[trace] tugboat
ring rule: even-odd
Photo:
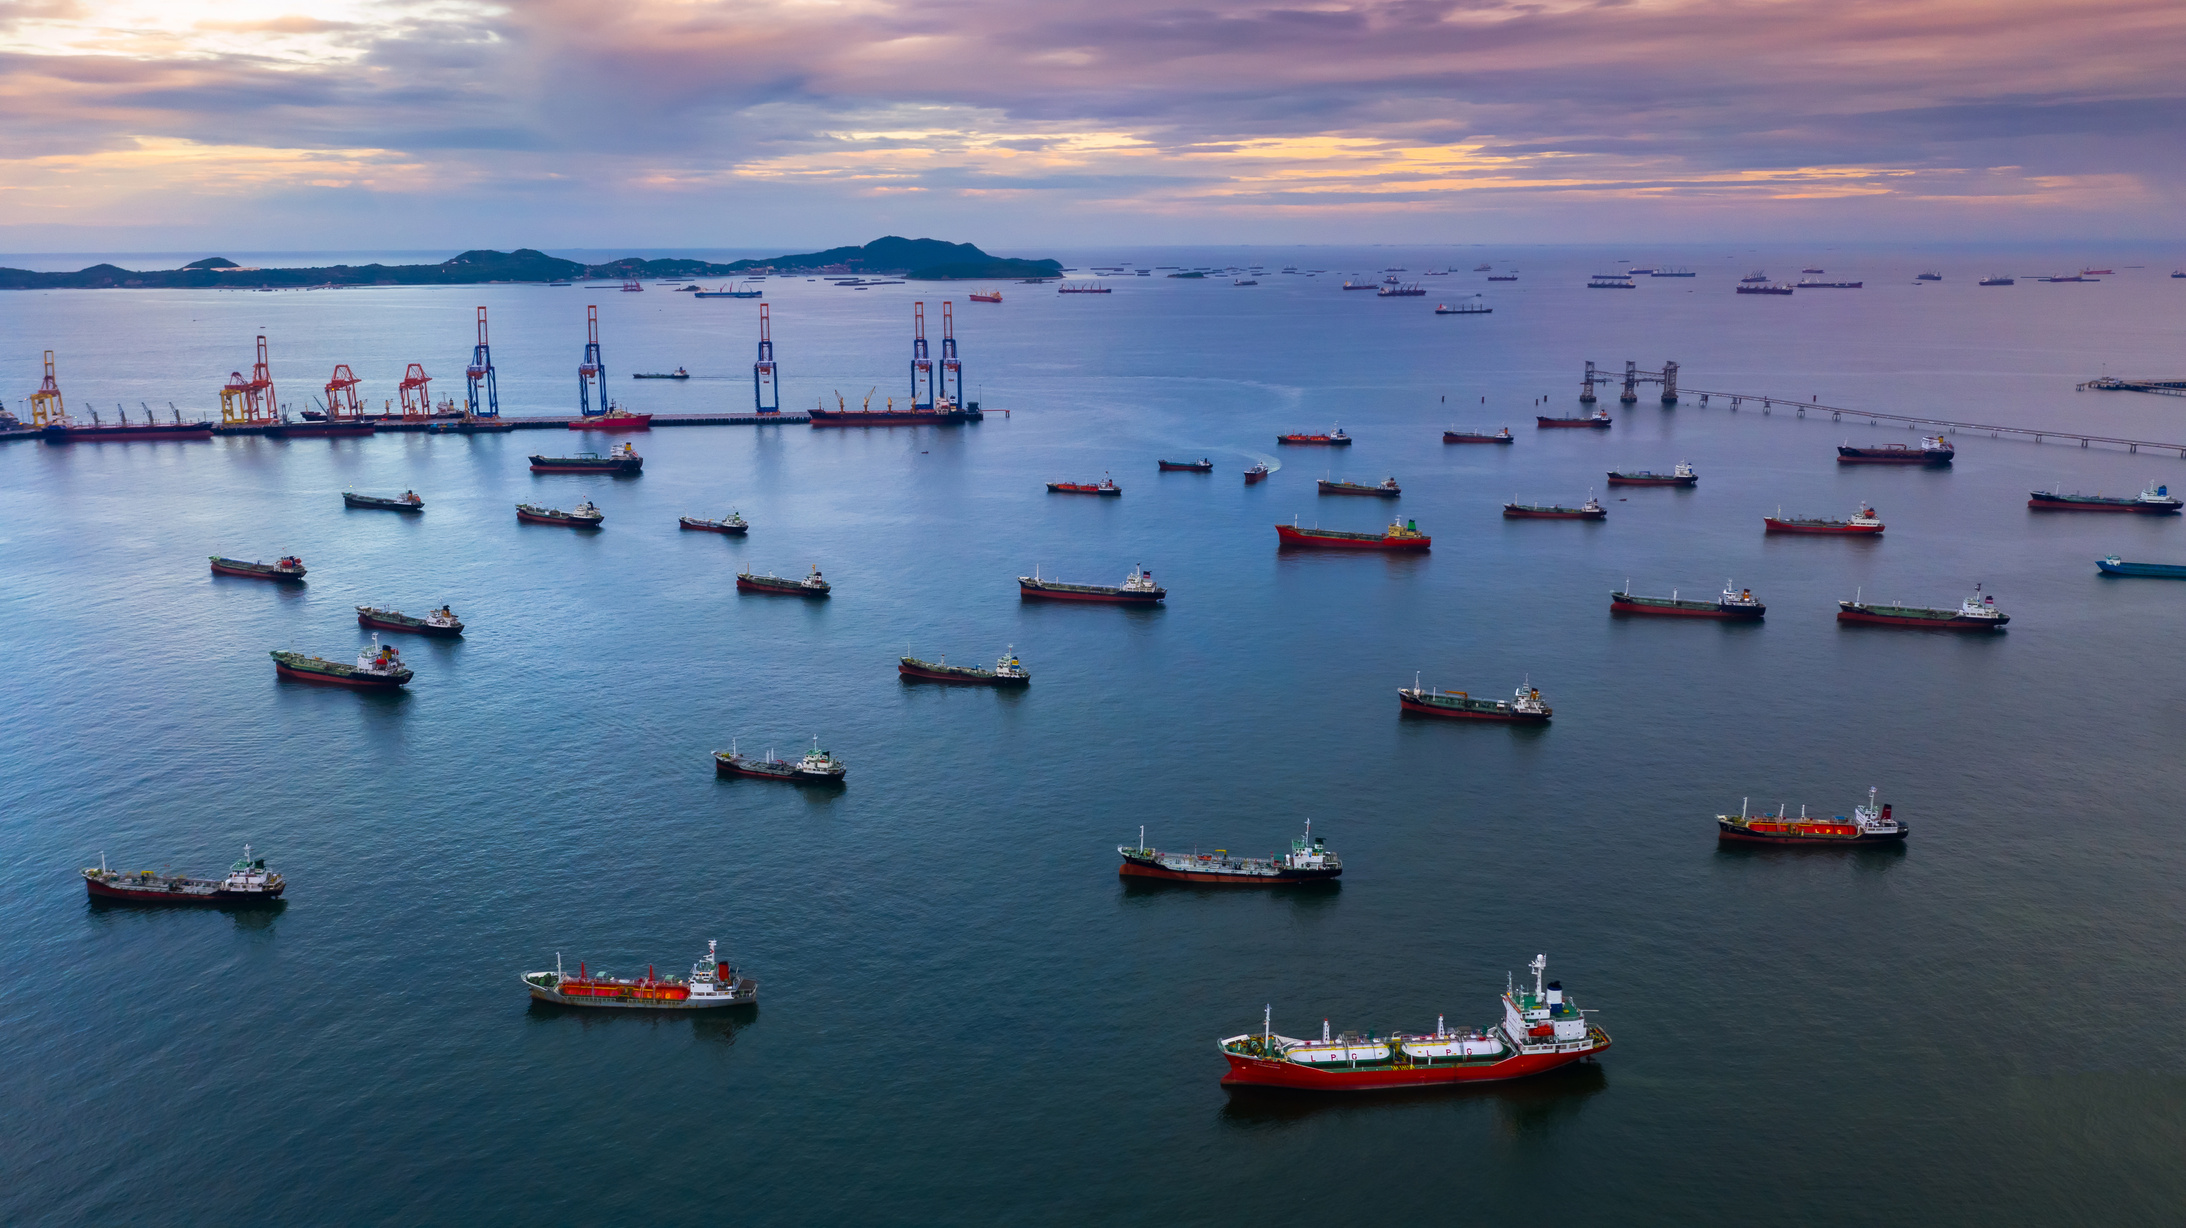
[[[1728,583],[1717,601],[1679,600],[1674,592],[1671,598],[1639,596],[1629,593],[1629,581],[1625,591],[1612,592],[1612,614],[1696,617],[1728,620],[1759,621],[1765,616],[1765,605],[1753,597],[1749,589],[1739,589]]]
[[[318,685],[330,685],[373,690],[392,690],[407,685],[414,673],[400,661],[399,652],[390,645],[381,645],[376,631],[370,644],[360,649],[354,666],[290,651],[275,650],[269,654],[276,662],[278,677]]]
[[[1581,507],[1572,508],[1555,505],[1527,505],[1514,502],[1503,505],[1503,518],[1539,518],[1589,520],[1598,521],[1606,519],[1606,510],[1591,496]]]
[[[771,573],[760,575],[749,573],[737,573],[737,590],[780,595],[791,595],[812,598],[827,598],[831,592],[831,585],[823,578],[819,568],[815,565],[808,576],[797,579],[779,577]]]
[[[1809,818],[1802,806],[1802,814],[1795,819],[1787,817],[1782,806],[1777,816],[1750,815],[1744,802],[1739,816],[1717,815],[1719,840],[1826,846],[1867,845],[1904,842],[1910,832],[1906,824],[1891,817],[1891,805],[1876,806],[1877,788],[1871,788],[1868,804],[1856,806],[1853,817]]]
[[[1483,1028],[1447,1028],[1439,1016],[1433,1032],[1392,1033],[1384,1037],[1345,1031],[1331,1038],[1326,1020],[1318,1042],[1274,1034],[1270,1011],[1259,1034],[1245,1033],[1217,1042],[1229,1066],[1221,1082],[1226,1086],[1265,1086],[1314,1091],[1368,1091],[1508,1080],[1536,1075],[1593,1057],[1611,1045],[1611,1038],[1566,995],[1559,981],[1542,983],[1546,955],[1538,955],[1529,965],[1536,982],[1530,991],[1512,984],[1502,996],[1502,1022]]]
[[[1381,483],[1370,485],[1322,479],[1318,481],[1319,492],[1324,495],[1351,495],[1390,498],[1400,497],[1401,489],[1393,476]]]
[[[1022,600],[1056,600],[1136,605],[1154,605],[1165,600],[1166,590],[1155,583],[1151,573],[1136,567],[1120,586],[1079,585],[1046,580],[1036,575],[1032,577],[1018,576]]]
[[[2039,510],[2083,511],[2163,515],[2180,513],[2182,506],[2181,500],[2168,496],[2167,485],[2151,484],[2137,497],[2067,494],[2048,491],[2031,492],[2028,507]]]
[[[301,581],[308,572],[299,556],[282,556],[276,563],[250,562],[209,555],[211,571],[216,574],[290,582]]]
[[[1974,595],[1965,599],[1956,610],[1868,604],[1856,599],[1839,602],[1838,622],[1960,631],[1998,631],[2011,619],[1996,608],[1993,596],[1984,596],[1977,585]]]
[[[1014,652],[1006,651],[992,669],[948,665],[944,658],[939,662],[930,662],[908,656],[900,658],[899,674],[907,678],[950,683],[996,686],[1029,686],[1030,675]]]
[[[766,759],[753,759],[742,756],[735,748],[733,738],[731,751],[714,753],[717,775],[730,775],[787,781],[794,783],[841,783],[846,775],[846,765],[819,747],[815,737],[813,749],[795,763],[775,758],[771,751]]]
[[[604,520],[604,514],[588,499],[567,511],[524,503],[516,504],[517,517],[520,522],[553,525],[582,529],[598,529]]]
[[[535,454],[529,457],[531,471],[537,473],[590,473],[637,474],[642,470],[643,458],[635,453],[632,445],[627,443],[603,456],[592,453],[583,453],[573,457],[549,457]]]
[[[734,510],[724,519],[706,519],[687,516],[679,517],[679,529],[702,531],[731,535],[745,535],[748,530],[748,523]]]
[[[1263,480],[1269,475],[1270,471],[1265,463],[1256,463],[1243,471],[1244,481],[1246,485],[1255,484]]]
[[[2186,579],[2186,565],[2128,562],[2114,554],[2096,562],[2101,573],[2112,575],[2180,579]]]
[[[1277,436],[1277,444],[1283,446],[1349,446],[1352,442],[1351,438],[1341,431],[1340,427],[1333,427],[1329,433],[1323,434],[1296,433]]]
[[[1050,482],[1046,484],[1049,493],[1065,493],[1120,497],[1122,493],[1110,477],[1098,483]]]
[[[1443,433],[1443,443],[1448,444],[1511,444],[1515,442],[1515,438],[1509,428],[1507,427],[1495,433],[1466,432],[1449,429]]]
[[[1221,848],[1207,854],[1166,852],[1146,846],[1142,826],[1138,846],[1117,846],[1123,861],[1118,872],[1121,877],[1142,877],[1194,883],[1255,886],[1270,886],[1334,880],[1342,874],[1341,859],[1326,849],[1325,839],[1312,836],[1308,819],[1304,836],[1293,839],[1290,853],[1258,858],[1233,856]]]
[[[1880,535],[1886,526],[1877,517],[1873,508],[1863,503],[1857,512],[1845,519],[1807,518],[1784,517],[1781,510],[1774,516],[1764,516],[1765,533],[1827,534],[1842,535]]]
[[[1950,466],[1955,458],[1955,449],[1942,434],[1924,438],[1918,447],[1896,444],[1873,447],[1853,447],[1848,442],[1838,448],[1838,464],[1879,464],[1914,465],[1939,468]]]
[[[269,906],[279,901],[286,887],[281,874],[268,872],[264,858],[253,858],[249,844],[245,846],[245,857],[235,862],[223,879],[196,879],[181,875],[165,875],[151,871],[115,872],[108,869],[102,853],[100,866],[82,869],[89,897],[94,899],[165,905],[209,905],[233,907]]]
[[[400,496],[383,496],[363,495],[348,491],[343,492],[345,507],[390,510],[407,513],[421,513],[424,506],[421,498],[412,491],[407,490]]]
[[[1537,426],[1541,429],[1609,429],[1612,424],[1612,418],[1606,410],[1597,410],[1595,414],[1578,417],[1559,417],[1537,416]]]
[[[1468,693],[1421,689],[1416,676],[1414,688],[1399,690],[1401,712],[1435,717],[1533,724],[1548,724],[1554,711],[1542,702],[1538,689],[1530,687],[1530,681],[1521,684],[1510,701],[1471,698]]]
[[[360,628],[409,632],[440,638],[456,638],[461,636],[465,626],[446,604],[422,618],[407,615],[395,610],[363,606],[356,607]]]
[[[652,414],[633,414],[617,406],[610,406],[605,413],[573,419],[568,424],[568,429],[577,431],[594,430],[606,432],[624,432],[649,431]]]
[[[1696,487],[1698,482],[1697,474],[1688,463],[1679,462],[1671,474],[1666,475],[1650,471],[1609,471],[1608,475],[1608,485],[1617,486]]]
[[[1282,525],[1275,525],[1279,538],[1279,547],[1307,547],[1425,552],[1431,549],[1432,537],[1417,531],[1416,521],[1393,521],[1387,529],[1378,534]]]
[[[521,979],[534,999],[569,1006],[682,1010],[708,1009],[754,1005],[757,999],[757,982],[741,976],[718,955],[716,940],[708,940],[708,955],[693,965],[689,978],[656,977],[650,967],[643,978],[618,979],[603,974],[590,974],[582,961],[578,977],[567,977],[558,952],[555,970],[522,973]]]
[[[1199,461],[1181,460],[1176,461],[1161,459],[1156,461],[1160,471],[1177,471],[1203,473],[1211,473],[1214,469],[1210,458],[1203,458]]]

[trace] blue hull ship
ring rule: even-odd
[[[2119,556],[2114,555],[2097,561],[2098,567],[2104,574],[2179,579],[2186,579],[2186,565],[2128,562],[2122,560]]]

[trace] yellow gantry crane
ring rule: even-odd
[[[62,397],[56,381],[53,351],[47,349],[44,353],[44,372],[41,387],[30,396],[32,424],[38,426],[65,422],[67,417]]]

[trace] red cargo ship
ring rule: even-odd
[[[1925,437],[1919,447],[1898,444],[1864,447],[1851,446],[1848,441],[1838,449],[1838,464],[1879,464],[1914,465],[1940,468],[1950,466],[1955,458],[1955,449],[1943,435]]]
[[[1868,804],[1856,807],[1853,817],[1808,818],[1804,806],[1798,819],[1787,818],[1782,806],[1777,816],[1751,815],[1743,804],[1740,816],[1718,815],[1719,840],[1819,846],[1838,846],[1901,843],[1910,835],[1908,826],[1892,818],[1890,805],[1876,806],[1877,789],[1871,787]]]
[[[736,970],[719,957],[715,940],[709,940],[707,956],[693,965],[689,978],[658,977],[650,966],[643,978],[615,978],[602,974],[590,974],[582,961],[577,978],[563,974],[559,953],[555,970],[525,973],[520,976],[534,999],[570,1006],[686,1010],[743,1006],[757,1003],[757,981],[739,976]]]
[[[1248,485],[1257,483],[1265,479],[1271,472],[1265,463],[1257,463],[1243,471],[1244,482]]]
[[[1301,446],[1350,446],[1352,439],[1337,427],[1325,434],[1311,434],[1303,433],[1280,435],[1276,438],[1278,445]]]
[[[1049,493],[1065,493],[1120,497],[1121,491],[1110,477],[1098,483],[1050,482],[1046,484]]]
[[[178,874],[168,875],[151,871],[117,872],[107,869],[103,853],[100,866],[81,870],[90,896],[95,899],[159,905],[266,906],[278,902],[286,887],[281,875],[267,871],[265,859],[252,857],[250,846],[245,845],[245,857],[234,864],[223,879],[197,879]]]
[[[1281,525],[1276,525],[1280,547],[1303,547],[1423,552],[1431,549],[1432,537],[1418,532],[1415,521],[1395,521],[1380,534]]]
[[[1880,535],[1885,527],[1871,507],[1863,504],[1855,514],[1843,520],[1816,518],[1791,518],[1783,516],[1780,508],[1777,516],[1764,516],[1765,533]]]
[[[1390,1034],[1384,1037],[1345,1031],[1331,1038],[1326,1020],[1319,1040],[1304,1040],[1273,1034],[1270,1013],[1260,1034],[1245,1033],[1217,1042],[1229,1066],[1221,1082],[1227,1086],[1266,1086],[1318,1091],[1368,1091],[1505,1080],[1535,1075],[1587,1059],[1609,1047],[1611,1040],[1564,992],[1560,982],[1542,982],[1546,956],[1538,956],[1528,965],[1536,980],[1532,991],[1513,985],[1502,995],[1503,1019],[1486,1028],[1449,1029],[1439,1017],[1433,1032]]]
[[[212,422],[205,420],[184,423],[176,410],[171,423],[159,423],[149,409],[144,410],[146,421],[142,424],[131,423],[117,405],[118,424],[104,424],[92,410],[93,424],[80,424],[61,411],[40,430],[41,438],[50,443],[181,440],[209,440],[212,436]],[[48,361],[47,388],[52,389],[51,365]]]
[[[617,407],[612,407],[604,414],[574,419],[568,423],[568,429],[581,431],[624,432],[648,431],[653,415],[649,413],[643,414],[634,414]]]

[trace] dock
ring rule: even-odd
[[[654,428],[696,426],[763,425],[801,425],[810,423],[810,415],[801,413],[724,413],[720,414],[654,414],[650,425]],[[505,416],[491,421],[499,425],[475,433],[496,433],[500,430],[565,430],[573,419],[569,416]],[[431,432],[437,427],[452,428],[446,433],[471,433],[460,430],[460,420],[446,418],[414,419],[371,420],[378,433]],[[213,427],[214,436],[264,435],[270,424],[216,423]]]
[[[2076,385],[2074,390],[2122,390],[2174,396],[2186,396],[2186,378],[2155,378],[2135,379],[2105,376]]]

